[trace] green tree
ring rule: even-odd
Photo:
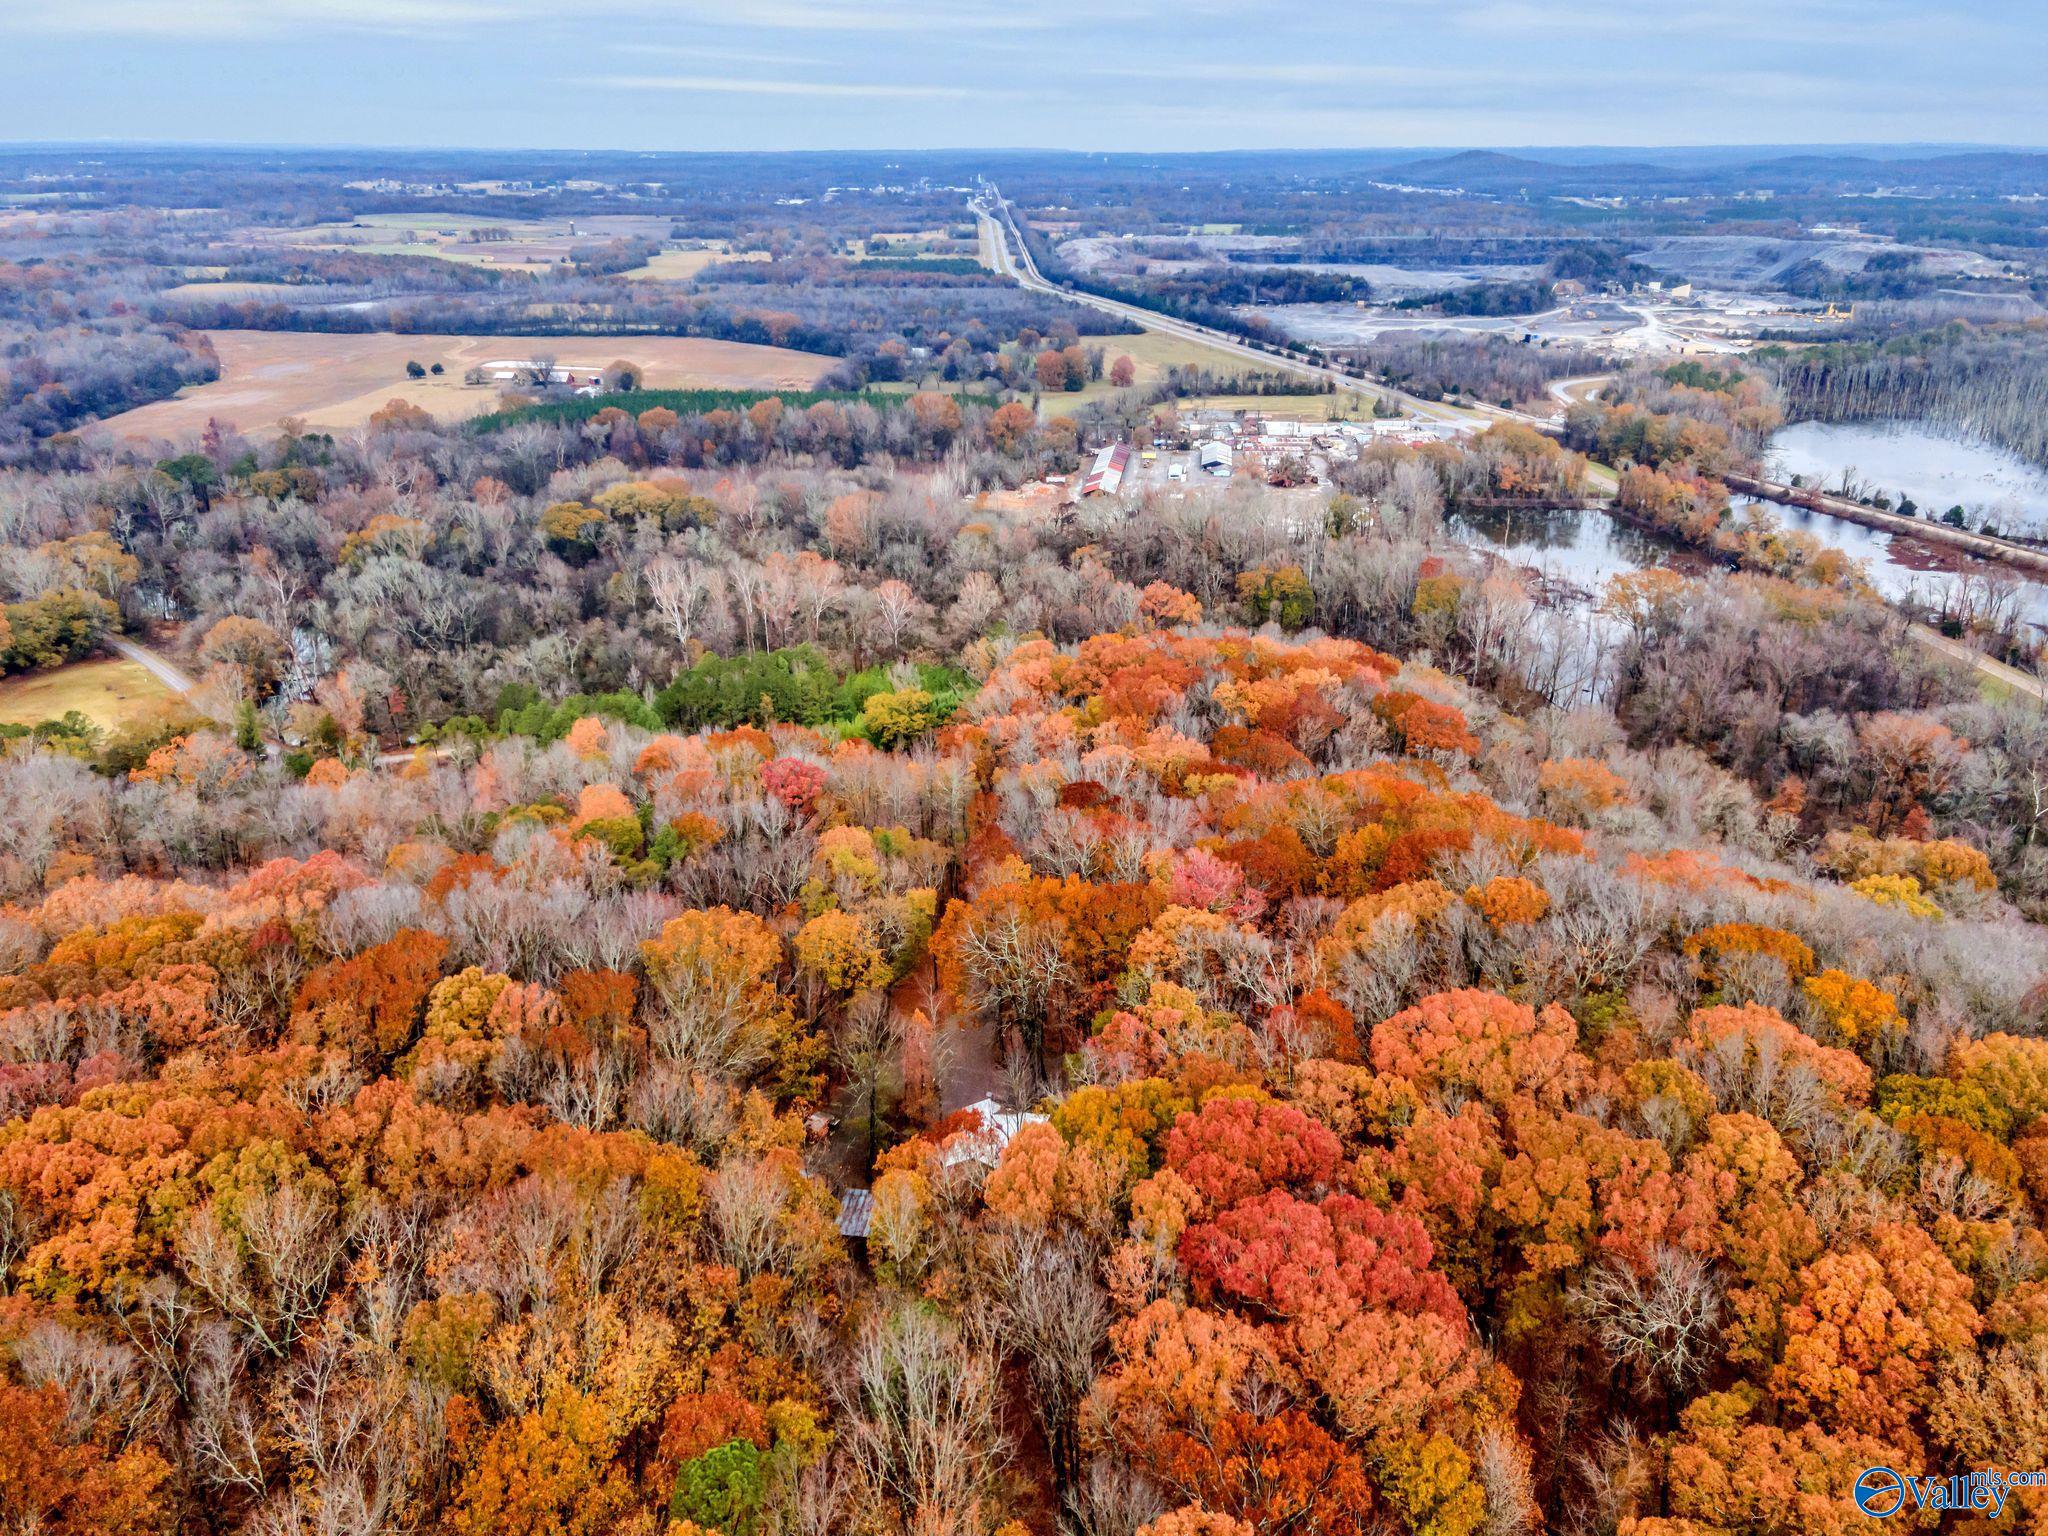
[[[752,1441],[740,1437],[714,1448],[688,1462],[679,1469],[670,1505],[670,1519],[717,1529],[731,1536],[752,1536],[763,1500],[766,1484],[762,1454]]]
[[[867,700],[862,714],[866,733],[879,747],[892,748],[908,743],[931,729],[938,722],[931,694],[920,687],[893,692],[877,693]]]
[[[222,483],[218,469],[204,454],[193,452],[158,462],[157,470],[168,478],[186,487],[192,494],[202,510],[209,508],[211,492]]]

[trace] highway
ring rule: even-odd
[[[982,225],[983,243],[997,271],[1030,289],[1069,300],[1130,320],[1144,328],[1198,342],[1262,366],[1393,401],[1413,415],[1476,430],[1493,421],[1514,421],[1554,432],[1558,421],[1483,404],[1467,409],[1423,400],[1381,381],[1259,349],[1226,332],[1076,289],[1051,284],[1040,274],[1016,227],[1011,206],[990,183],[985,196],[970,203]],[[2048,684],[1915,622],[1909,630],[1918,642],[1975,668],[1981,675],[2024,695],[2048,703]],[[1555,380],[1548,389],[1562,411],[1597,391],[1611,374]],[[1588,480],[1596,494],[1612,497],[1618,489],[1618,475],[1605,465],[1588,464]]]
[[[1413,416],[1476,431],[1495,421],[1512,421],[1549,430],[1554,423],[1526,413],[1483,404],[1467,408],[1424,400],[1377,379],[1257,348],[1230,333],[1085,291],[1060,287],[1044,279],[1017,229],[1011,206],[990,183],[985,196],[970,203],[983,225],[998,271],[1026,288],[1066,299],[1133,322],[1145,329],[1198,342],[1266,368],[1392,401]]]

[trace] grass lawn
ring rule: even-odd
[[[1191,411],[1249,411],[1276,418],[1311,421],[1372,419],[1372,400],[1352,391],[1336,394],[1307,393],[1300,395],[1219,395],[1191,397],[1175,403],[1183,414]]]
[[[171,697],[169,690],[142,665],[125,659],[95,659],[68,664],[51,670],[26,673],[0,680],[0,723],[33,726],[77,710],[105,730],[116,729],[139,710]]]
[[[1248,360],[1199,341],[1164,332],[1149,331],[1138,334],[1081,338],[1083,349],[1100,345],[1105,355],[1105,374],[1119,356],[1130,355],[1135,366],[1135,387],[1143,387],[1161,380],[1171,367],[1201,368],[1220,375],[1233,377],[1271,372]],[[1118,392],[1104,377],[1077,392],[1048,394],[1041,398],[1041,415],[1049,417],[1073,414],[1083,406]]]

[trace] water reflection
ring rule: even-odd
[[[1764,514],[1860,561],[1873,587],[1886,598],[1922,614],[1983,618],[1995,625],[2014,619],[2048,631],[2048,586],[1997,563],[1981,560],[1944,545],[1891,533],[1807,509],[1757,503],[1741,497],[1734,508],[1737,518]],[[1457,511],[1445,517],[1446,534],[1455,542],[1489,552],[1512,566],[1533,571],[1550,600],[1583,600],[1598,594],[1612,576],[1659,565],[1693,576],[1711,569],[1713,563],[1695,550],[1595,509]]]
[[[2008,531],[2037,530],[2048,522],[2048,473],[2002,448],[1967,440],[1923,422],[1845,423],[1804,422],[1783,428],[1773,436],[1766,467],[1777,479],[1799,474],[1808,482],[1838,489],[1846,478],[1852,487],[1911,497],[1925,513],[1937,514],[1961,505],[1974,523],[1986,516]]]
[[[1980,559],[1952,546],[1871,527],[1804,508],[1765,504],[1763,510],[1783,527],[1806,534],[1860,562],[1872,586],[1884,597],[1920,614],[1983,618],[1996,627],[2015,619],[2039,630],[2048,629],[2048,586],[2002,563]],[[1735,509],[1737,517],[1754,515],[1758,503],[1739,497]]]
[[[1446,516],[1446,531],[1454,541],[1494,553],[1509,564],[1534,570],[1554,585],[1560,582],[1590,592],[1598,592],[1613,575],[1659,565],[1696,575],[1709,567],[1703,558],[1678,543],[1597,510],[1569,509],[1456,511]]]

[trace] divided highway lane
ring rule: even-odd
[[[1543,428],[1551,426],[1547,420],[1522,412],[1486,405],[1464,408],[1427,401],[1378,380],[1333,367],[1259,349],[1224,331],[1081,290],[1063,288],[1043,278],[1018,232],[1009,203],[991,186],[987,197],[970,203],[978,218],[994,228],[989,232],[998,270],[1029,289],[1064,298],[1131,321],[1146,329],[1198,342],[1262,366],[1389,400],[1418,417],[1476,430],[1493,421],[1512,421]]]
[[[1468,410],[1425,401],[1384,383],[1330,367],[1262,351],[1224,332],[1076,289],[1064,289],[1043,279],[1016,229],[1009,205],[991,186],[989,200],[975,199],[970,205],[980,220],[998,272],[1031,289],[1071,300],[1132,321],[1147,329],[1194,340],[1261,365],[1392,400],[1417,416],[1476,429],[1489,421],[1506,420],[1552,430],[1556,421],[1484,404]],[[2035,699],[2048,703],[2048,684],[1916,623],[1910,630],[1916,640],[1972,667],[1995,682]],[[1562,410],[1593,393],[1609,374],[1554,381],[1549,389]],[[1589,465],[1589,479],[1597,492],[1611,497],[1618,488],[1618,478],[1610,468]]]

